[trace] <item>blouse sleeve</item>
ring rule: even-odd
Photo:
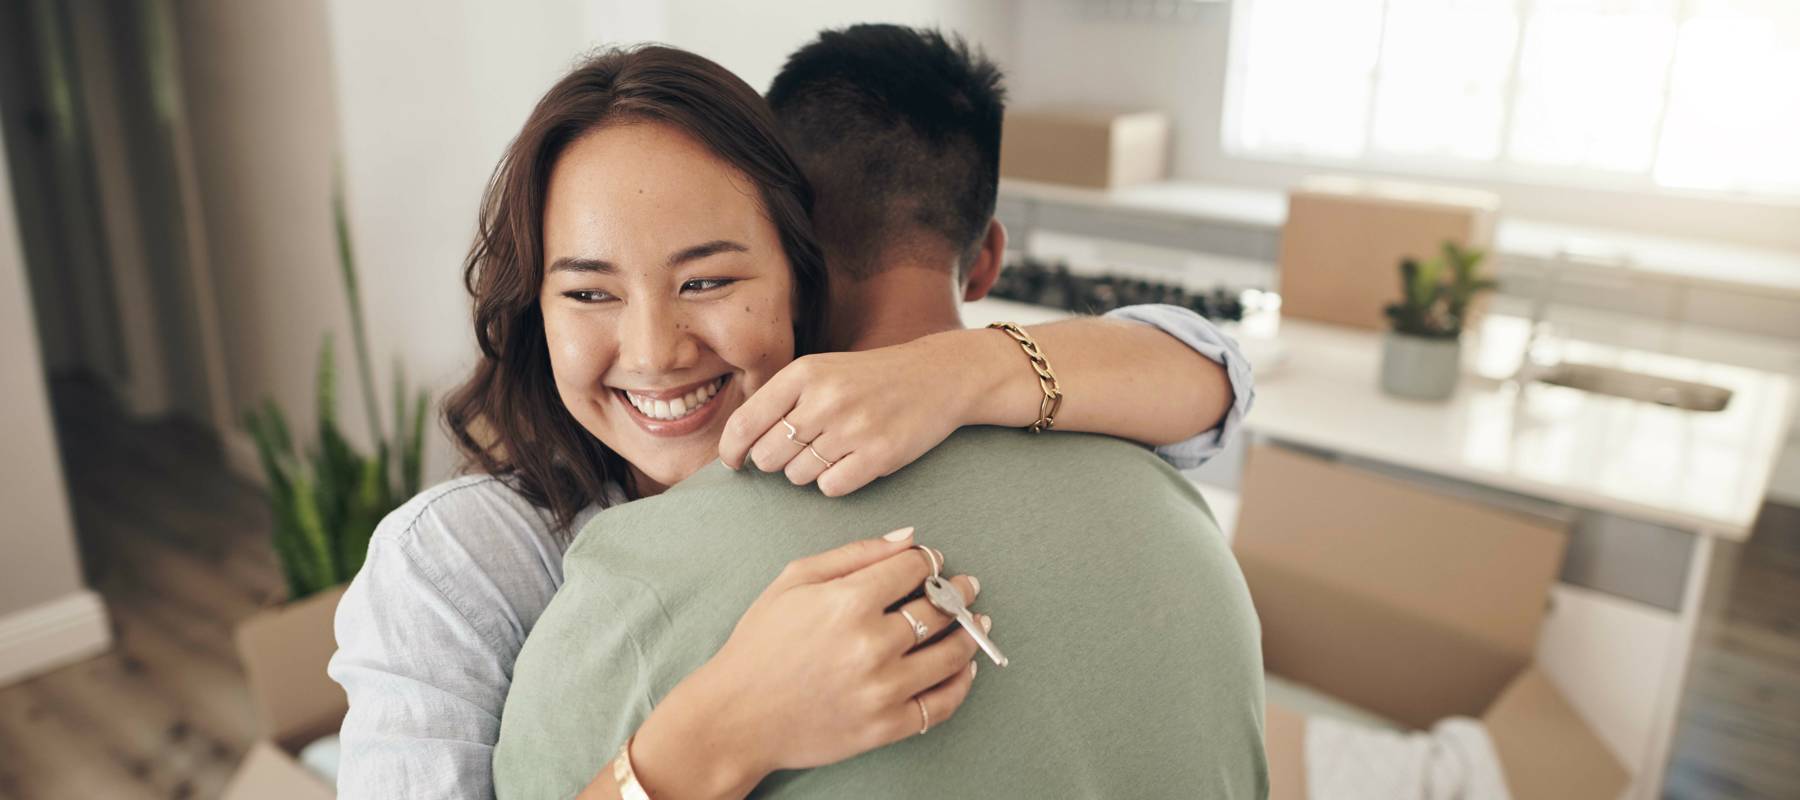
[[[1254,380],[1251,368],[1235,341],[1210,321],[1189,309],[1166,304],[1147,304],[1122,307],[1105,314],[1106,318],[1127,320],[1148,324],[1181,341],[1202,355],[1224,367],[1233,393],[1232,402],[1221,424],[1187,440],[1155,448],[1156,453],[1176,469],[1190,469],[1200,466],[1219,452],[1238,434],[1254,401]]]
[[[373,537],[365,564],[340,601],[335,622],[339,648],[327,671],[346,691],[350,707],[340,732],[339,796],[343,798],[492,798],[492,757],[515,659],[529,630],[560,583],[560,551],[540,517],[499,485],[475,483],[428,492],[388,516]]]

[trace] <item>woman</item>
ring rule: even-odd
[[[656,493],[715,459],[734,411],[796,367],[807,375],[789,407],[820,409],[808,421],[829,430],[862,412],[854,398],[899,394],[956,422],[988,422],[995,417],[955,381],[919,381],[937,363],[960,363],[968,382],[1017,374],[1020,420],[1037,417],[1036,379],[1017,350],[990,350],[994,330],[939,334],[932,342],[792,363],[793,356],[815,351],[825,307],[825,269],[809,225],[810,193],[755,91],[707,60],[665,47],[600,55],[557,84],[537,106],[491,182],[467,271],[483,358],[474,375],[446,404],[446,416],[476,474],[432,488],[385,519],[338,614],[340,649],[330,670],[351,698],[339,789],[345,797],[485,796],[491,792],[489,759],[514,655],[561,580],[560,555],[573,531],[610,504]],[[960,705],[973,680],[969,636],[944,637],[928,674],[905,652],[849,664],[842,643],[893,635],[895,615],[885,613],[897,578],[915,588],[921,563],[904,531],[797,561],[746,611],[729,643],[647,719],[626,755],[653,791],[668,795],[747,792],[767,770],[830,763],[898,739],[925,709],[940,723]],[[1121,335],[1115,324],[1081,321],[1053,326],[1056,346],[1045,346],[1071,392],[1059,426],[1168,443],[1207,433],[1231,400],[1223,390],[1171,411],[1168,398],[1193,398],[1219,370],[1164,332],[1142,325],[1127,330],[1132,350],[1152,355],[1158,368],[1145,375],[1093,346]],[[876,476],[918,456],[954,428],[913,425],[888,432]],[[903,663],[922,690],[895,703],[863,703],[879,682],[897,680]],[[860,365],[877,358],[892,382],[872,394]],[[936,631],[948,621],[916,600],[908,611]],[[595,796],[616,796],[618,785],[596,764]],[[739,456],[768,431],[733,431]],[[738,724],[713,711],[758,708]],[[965,596],[979,594],[978,582],[958,575]],[[695,780],[722,779],[730,785],[689,786]]]

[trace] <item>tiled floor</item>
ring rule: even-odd
[[[117,646],[102,656],[0,691],[0,800],[60,800],[64,798],[208,798],[216,796],[255,734],[231,635],[236,622],[282,596],[280,576],[267,542],[268,516],[258,492],[226,472],[206,431],[181,423],[127,424],[96,391],[79,383],[55,386],[58,425],[88,580],[105,597],[115,626]],[[1689,800],[1708,798],[1800,799],[1800,509],[1769,505],[1751,541],[1735,554],[1737,569],[1703,624],[1667,782],[1667,797]]]

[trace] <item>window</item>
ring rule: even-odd
[[[1800,197],[1800,3],[1793,0],[1239,0],[1235,8],[1230,97],[1223,139],[1235,155],[1544,182],[1580,181],[1632,188],[1663,188]]]

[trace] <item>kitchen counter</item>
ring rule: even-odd
[[[1291,320],[1281,320],[1278,338],[1287,359],[1278,372],[1258,379],[1258,397],[1249,426],[1261,435],[1562,503],[1736,540],[1749,535],[1787,436],[1793,401],[1787,376],[1648,352],[1575,342],[1561,343],[1563,358],[1723,386],[1735,392],[1724,411],[1694,412],[1540,383],[1521,384],[1505,379],[1515,371],[1528,334],[1528,320],[1491,314],[1465,351],[1467,370],[1454,398],[1445,403],[1426,403],[1389,397],[1376,386],[1383,334]]]
[[[1377,386],[1382,333],[1283,319],[1271,330],[1283,358],[1277,369],[1257,372],[1257,400],[1246,426],[1256,435],[1570,505],[1736,540],[1749,535],[1785,441],[1793,406],[1792,382],[1783,375],[1650,352],[1576,342],[1554,343],[1568,359],[1724,386],[1735,393],[1726,409],[1712,413],[1693,412],[1544,384],[1521,385],[1504,379],[1516,369],[1529,331],[1526,319],[1492,313],[1467,344],[1464,376],[1455,396],[1446,404],[1411,401],[1385,395]],[[969,325],[1005,318],[1028,323],[1069,316],[1064,311],[999,300],[985,300],[965,307]],[[1237,333],[1249,353],[1266,350],[1242,332]]]

